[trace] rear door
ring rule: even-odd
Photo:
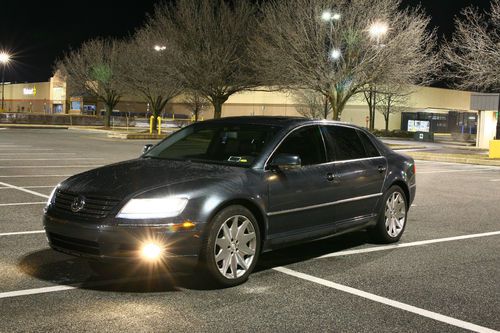
[[[387,168],[387,161],[378,151],[365,133],[353,127],[338,125],[326,125],[322,127],[325,138],[329,160],[332,162],[330,171],[334,174],[333,184],[335,188],[336,214],[336,225],[362,223],[365,219],[373,216],[377,202],[382,196],[381,192]]]

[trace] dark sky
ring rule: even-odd
[[[61,56],[71,47],[76,48],[84,41],[91,38],[101,36],[121,37],[130,34],[143,23],[147,12],[151,12],[157,0],[141,0],[117,1],[109,0],[57,1],[1,0],[0,11],[0,50],[4,49],[8,50],[15,55],[15,61],[7,68],[5,81],[26,82],[46,81],[51,75],[54,61]],[[483,8],[489,8],[489,0],[401,0],[406,4],[414,6],[420,3],[432,18],[432,25],[439,28],[439,34],[449,36],[453,30],[453,19],[465,6],[474,5]]]

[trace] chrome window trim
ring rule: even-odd
[[[345,203],[356,201],[363,200],[371,198],[379,197],[383,195],[383,193],[376,193],[376,194],[354,197],[337,201],[320,204],[303,207],[273,212],[270,212],[265,215],[270,216],[272,216],[284,214],[301,211],[319,208],[335,205]]]
[[[294,128],[283,137],[274,148],[267,158],[264,164],[264,170],[270,170],[268,165],[269,161],[279,147],[287,137],[295,131],[304,127],[309,126],[340,126],[350,128],[359,131],[356,127],[351,126],[348,124],[332,124],[312,123],[304,124]],[[323,166],[331,164],[343,163],[347,163],[357,161],[363,161],[375,159],[382,158],[386,159],[385,155],[381,154],[378,156],[361,158],[359,159],[344,160],[338,161],[328,161],[324,163],[305,166],[305,167],[316,166]],[[324,145],[325,155],[328,159],[328,152],[327,152],[325,139],[323,133],[320,131]],[[380,152],[377,146],[374,144],[375,148]],[[367,138],[371,141],[371,138]]]

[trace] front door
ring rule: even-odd
[[[297,155],[301,158],[302,166],[294,169],[273,171],[269,170],[266,175],[268,181],[269,199],[268,217],[270,238],[280,238],[289,236],[299,233],[306,233],[315,229],[322,225],[332,225],[335,219],[332,207],[327,205],[331,200],[331,193],[332,189],[330,169],[326,163],[326,157],[324,141],[319,127],[314,125],[300,128],[293,131],[280,145],[270,159],[279,154],[288,154]]]

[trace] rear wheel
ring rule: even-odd
[[[385,193],[383,201],[384,203],[379,214],[377,225],[371,230],[372,236],[378,241],[386,243],[393,243],[399,241],[405,229],[407,217],[407,199],[404,192],[400,187],[395,185],[393,186]]]
[[[259,226],[253,214],[246,208],[242,206],[237,205],[227,207],[220,211],[213,219],[209,227],[208,234],[204,242],[200,258],[203,270],[208,274],[211,279],[219,285],[227,287],[234,286],[242,283],[247,280],[255,266],[259,255],[261,243]]]

